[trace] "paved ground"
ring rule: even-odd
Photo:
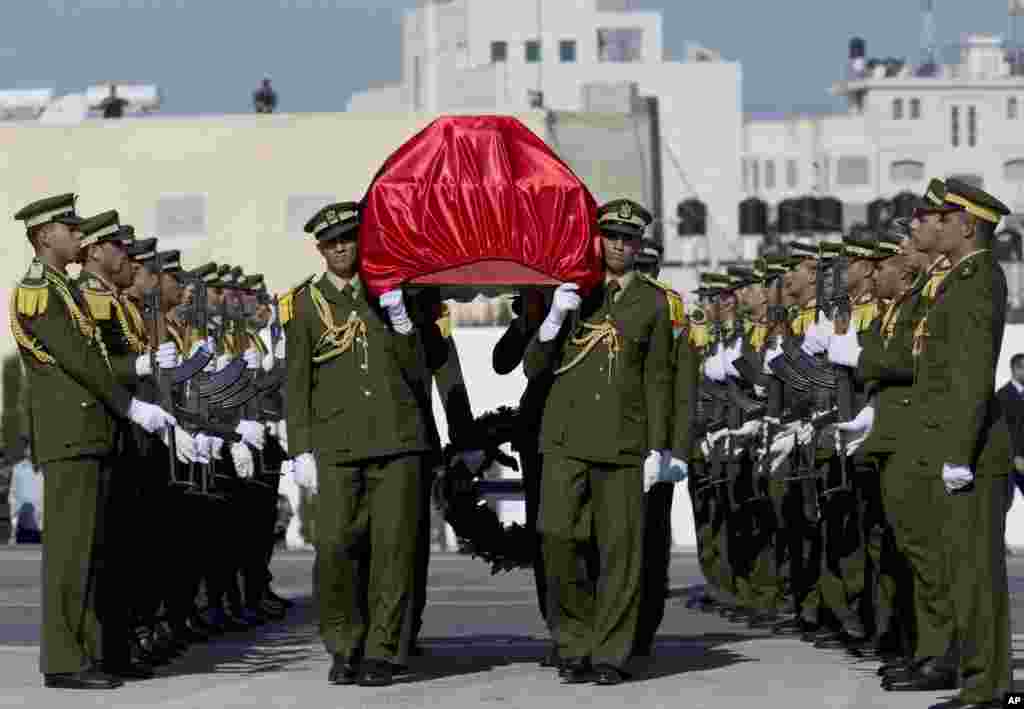
[[[39,551],[0,547],[0,706],[71,707],[164,707],[206,709],[214,707],[295,707],[300,709],[375,707],[499,707],[538,709],[584,705],[622,709],[623,705],[693,709],[747,706],[774,706],[800,709],[890,707],[926,707],[949,694],[891,695],[879,689],[874,664],[856,664],[840,652],[815,650],[798,640],[776,638],[685,607],[686,589],[700,583],[695,556],[681,553],[673,559],[672,578],[678,597],[671,601],[653,662],[635,666],[636,681],[613,688],[560,685],[553,672],[536,664],[546,648],[546,633],[534,605],[532,579],[524,572],[492,577],[483,562],[442,554],[432,560],[430,602],[424,633],[427,656],[415,660],[409,675],[390,688],[329,687],[325,681],[329,663],[316,634],[315,616],[309,599],[311,555],[286,553],[274,561],[275,587],[299,603],[286,621],[195,648],[153,680],[128,685],[116,692],[86,693],[42,689],[37,667],[39,606]],[[1015,621],[1024,623],[1024,556],[1010,559]],[[1024,655],[1024,635],[1014,636],[1019,655]]]

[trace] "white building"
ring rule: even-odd
[[[400,85],[370,89],[353,97],[348,110],[365,112],[421,111],[431,113],[512,113],[539,107],[554,112],[604,112],[620,110],[623,84],[633,84],[640,95],[658,98],[662,173],[660,218],[664,220],[667,264],[693,260],[695,241],[675,238],[676,205],[687,198],[700,198],[708,207],[708,229],[715,258],[733,259],[742,255],[737,238],[737,204],[741,198],[740,155],[742,142],[741,71],[738,63],[719,61],[715,53],[695,47],[688,62],[665,62],[661,13],[630,11],[628,0],[541,0],[511,3],[503,0],[425,0],[403,18],[403,70]],[[680,289],[693,289],[693,275],[669,268],[663,274]],[[594,192],[598,200],[618,196]],[[635,159],[635,155],[622,155],[623,160]]]

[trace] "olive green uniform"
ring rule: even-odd
[[[936,536],[921,548],[921,561],[928,565],[927,572],[915,566],[915,582],[927,573],[927,585],[937,587],[937,596],[948,595],[953,609],[953,634],[960,642],[961,701],[978,702],[1000,699],[1010,688],[1011,656],[1008,587],[1004,540],[1008,474],[1012,457],[1009,434],[994,395],[994,378],[1006,319],[1007,287],[1004,273],[989,250],[970,255],[954,267],[941,284],[921,330],[921,344],[911,397],[922,430],[909,442],[906,474],[914,478],[936,503],[927,513],[939,522]],[[976,477],[972,490],[946,496],[941,475],[944,464],[970,466]]]
[[[340,291],[326,275],[314,283],[308,280],[282,301],[282,320],[286,329],[287,369],[286,398],[290,449],[297,453],[314,452],[318,469],[316,593],[320,614],[320,633],[329,652],[343,657],[398,662],[405,659],[401,643],[404,623],[411,621],[421,500],[424,455],[433,448],[428,431],[430,395],[421,338],[396,334],[377,305],[369,303],[358,279]]]
[[[556,376],[546,404],[542,423],[541,450],[544,456],[539,518],[549,589],[548,620],[563,661],[590,659],[596,664],[621,668],[631,654],[638,618],[642,576],[643,504],[642,464],[650,450],[670,449],[672,404],[672,327],[668,301],[663,290],[640,277],[627,275],[617,300],[614,288],[598,286],[583,300],[578,316],[571,316],[554,340],[540,343],[539,334],[529,344],[524,364],[528,378],[535,379],[553,368]],[[577,545],[587,543],[594,536],[599,550],[601,575],[594,589],[577,552]]]
[[[97,620],[93,583],[101,557],[102,518],[109,457],[115,442],[116,418],[127,418],[132,395],[117,383],[84,299],[66,275],[34,260],[12,298],[12,327],[28,377],[32,426],[30,434],[35,459],[45,472],[45,499],[62,501],[47,514],[46,542],[43,554],[43,613],[41,647],[41,671],[45,674],[79,672],[102,658],[100,625]]]

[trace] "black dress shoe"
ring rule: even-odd
[[[117,678],[90,668],[76,673],[45,674],[44,679],[44,686],[48,688],[94,690],[104,690],[113,689],[123,686],[124,682]]]
[[[233,614],[226,611],[222,611],[223,616],[222,623],[225,628],[228,632],[236,632],[249,630],[252,626],[243,619]]]
[[[912,658],[902,657],[884,664],[877,669],[877,676],[882,677],[895,673],[902,672],[911,672],[915,666],[914,662]]]
[[[264,601],[255,609],[268,618],[276,621],[283,620],[286,616],[286,612],[283,607],[277,606],[268,601]]]
[[[393,683],[393,667],[391,663],[379,660],[366,660],[361,664],[358,676],[358,685],[366,687],[377,687],[388,686]]]
[[[559,665],[558,674],[564,683],[573,684],[584,683],[590,681],[592,674],[592,667],[588,658],[574,658],[573,659],[563,660]]]
[[[252,627],[265,625],[268,621],[268,618],[254,609],[243,609],[241,612],[236,614],[237,618]]]
[[[622,683],[629,677],[626,673],[615,667],[608,665],[598,665],[594,667],[594,682],[599,685],[608,686],[617,685]]]
[[[335,685],[351,685],[355,684],[359,676],[359,669],[357,664],[349,660],[344,655],[334,655],[333,662],[329,674],[329,683]]]
[[[888,691],[943,691],[956,689],[956,672],[941,666],[934,660],[928,660],[915,669],[912,673],[900,677],[888,676],[882,681],[882,688]]]
[[[752,614],[747,621],[747,626],[752,629],[760,629],[771,628],[786,619],[775,612],[767,611]]]
[[[151,679],[157,675],[151,666],[139,663],[128,662],[120,665],[103,665],[103,670],[105,674],[124,680],[140,680]]]
[[[856,637],[851,635],[845,631],[841,631],[815,641],[814,647],[821,649],[848,649],[855,648],[864,644],[866,640],[862,637]]]

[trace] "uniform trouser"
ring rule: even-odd
[[[1005,515],[1010,490],[1007,476],[979,477],[972,491],[946,497],[944,533],[948,590],[952,601],[959,648],[961,683],[960,699],[967,703],[1001,699],[1011,688],[1011,635],[1008,581],[1005,554]],[[941,480],[936,479],[933,484],[942,487]]]
[[[692,507],[697,547],[698,559],[702,574],[709,586],[714,587],[718,585],[718,574],[717,549],[714,543],[711,526],[711,521],[713,504],[707,491],[701,489],[705,473],[704,461],[694,460],[692,464],[693,469],[687,481],[688,490]]]
[[[947,503],[940,475],[941,465],[919,460],[911,453],[897,452],[889,462],[882,477],[882,483],[886,514],[893,527],[897,548],[907,561],[912,579],[912,597],[915,633],[914,654],[915,659],[948,657],[953,645],[953,610],[945,580],[945,557],[942,514],[935,513],[945,509]]]
[[[785,518],[785,542],[789,555],[790,586],[793,596],[794,606],[803,619],[809,622],[817,622],[820,608],[821,597],[819,584],[822,552],[822,530],[817,510],[817,486],[814,478],[788,482],[782,505],[782,513]]]
[[[864,597],[866,560],[862,520],[865,496],[862,477],[854,469],[854,461],[847,459],[847,478],[845,487],[841,486],[841,461],[834,457],[827,485],[835,489],[826,497],[822,512],[823,550],[823,561],[820,585],[823,602],[844,628],[859,635],[864,632],[861,605]]]
[[[746,562],[748,566],[746,600],[749,607],[762,611],[775,611],[782,605],[786,590],[787,558],[778,542],[781,538],[781,507],[785,486],[752,475],[750,481],[751,489],[745,493],[742,503],[747,524],[746,545]]]
[[[354,463],[335,464],[328,460],[319,461],[316,533],[317,555],[317,600],[319,608],[321,636],[328,651],[335,655],[403,663],[405,654],[402,641],[409,630],[404,625],[411,620],[416,558],[422,503],[424,456],[413,454]]]
[[[77,672],[102,658],[102,631],[97,613],[96,582],[103,564],[101,554],[103,509],[109,461],[98,457],[81,457],[45,463],[44,499],[51,501],[46,518],[46,532],[42,555],[43,578],[42,589],[42,621],[40,655],[40,669],[44,674]]]
[[[169,460],[165,449],[155,442],[150,450],[143,449],[140,465],[136,474],[139,475],[140,514],[136,515],[139,527],[131,532],[132,539],[146,539],[148,547],[134,558],[136,575],[140,596],[136,608],[135,626],[150,626],[155,623],[164,594],[173,581],[173,567],[170,561],[172,552],[171,531],[174,527],[175,519],[172,513],[174,505],[168,472]]]
[[[672,542],[671,527],[671,510],[675,486],[671,483],[656,483],[644,496],[643,575],[642,579],[640,609],[634,646],[637,654],[649,653],[654,643],[657,630],[663,620],[668,592]]]
[[[866,598],[869,602],[867,617],[868,629],[877,640],[895,646],[905,654],[911,653],[913,624],[912,577],[905,559],[897,548],[892,527],[887,517],[882,481],[885,475],[895,473],[888,467],[893,454],[877,453],[870,456],[869,464],[860,469],[864,499],[863,531],[866,541],[866,553],[868,565]]]
[[[519,450],[525,499],[526,528],[535,531],[535,543],[533,559],[534,580],[540,614],[546,621],[547,617],[547,578],[544,565],[542,541],[538,523],[543,465],[543,455],[539,452],[536,438],[527,443],[522,443]]]
[[[639,616],[643,562],[643,491],[639,465],[605,464],[546,454],[541,485],[540,527],[543,538],[544,561],[548,577],[548,623],[562,660],[575,660],[590,657],[593,663],[622,667],[631,654]],[[595,537],[599,558],[599,576],[594,583],[583,551],[590,542],[591,534]]]
[[[402,641],[403,655],[412,652],[418,640],[422,625],[427,602],[427,591],[429,579],[429,563],[431,551],[431,530],[432,526],[431,511],[431,493],[435,477],[433,471],[424,464],[421,479],[421,489],[419,493],[419,526],[416,533],[416,545],[412,595],[409,619],[404,628]]]
[[[266,549],[268,536],[273,534],[273,522],[267,512],[271,502],[276,510],[276,485],[277,479],[260,476],[258,480],[246,481],[240,485],[239,498],[235,516],[237,550],[239,561],[239,570],[242,578],[245,606],[256,610],[264,599],[267,583]]]

